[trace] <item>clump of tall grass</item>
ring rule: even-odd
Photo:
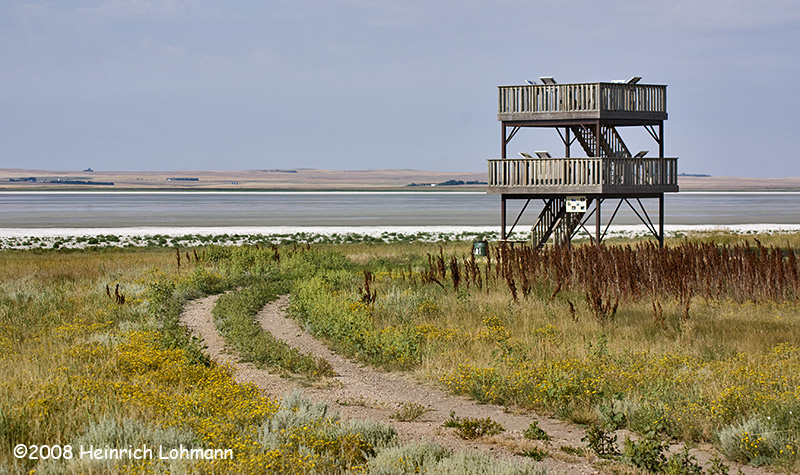
[[[501,461],[494,458],[487,454],[477,451],[460,451],[447,458],[441,460],[431,471],[432,473],[444,475],[546,475],[547,470],[530,463],[521,463],[514,461]]]
[[[402,475],[420,473],[427,473],[441,475],[545,475],[548,471],[531,463],[524,463],[498,460],[482,452],[476,451],[453,451],[429,442],[423,441],[407,444],[387,449],[380,452],[368,462],[368,473],[375,475]]]
[[[143,421],[128,417],[118,420],[114,418],[107,417],[91,423],[85,432],[74,439],[71,443],[76,446],[82,445],[100,447],[107,445],[114,447],[125,447],[145,444],[153,446],[163,446],[169,448],[177,447],[181,445],[190,447],[196,444],[197,436],[188,430],[171,427],[159,427],[151,425]]]
[[[182,349],[186,351],[186,356],[191,363],[211,366],[211,360],[203,350],[202,342],[196,337],[190,334],[180,322],[180,313],[185,303],[189,300],[203,295],[204,291],[223,290],[227,285],[220,276],[210,273],[204,269],[187,274],[182,278],[164,273],[153,272],[148,283],[147,289],[144,293],[144,304],[149,315],[158,322],[160,329],[159,335],[162,347],[169,349]]]
[[[798,449],[798,435],[779,427],[774,422],[763,416],[752,416],[746,419],[722,428],[717,434],[721,451],[728,457],[739,462],[763,465],[772,463],[779,459],[792,458]]]
[[[277,412],[263,423],[258,431],[260,443],[267,448],[276,449],[292,437],[292,431],[318,430],[322,436],[334,439],[344,436],[355,434],[368,445],[363,448],[369,455],[397,444],[397,433],[391,425],[362,419],[353,419],[346,422],[342,422],[339,414],[330,411],[329,405],[323,401],[315,403],[304,397],[300,391],[295,391],[285,398]]]
[[[271,466],[275,472],[297,472],[296,458],[312,461],[311,466],[327,473],[343,473],[349,470],[362,471],[368,460],[381,450],[396,445],[396,433],[390,425],[362,420],[354,420],[347,423],[341,421],[338,413],[330,413],[327,403],[313,403],[303,397],[298,391],[285,398],[276,414],[265,420],[258,430],[258,441],[266,450],[278,454],[286,454],[275,458]]]
[[[414,442],[391,448],[382,451],[369,461],[368,465],[370,473],[378,475],[388,475],[418,473],[423,473],[431,467],[435,466],[439,461],[451,455],[451,451],[437,444],[425,441]]]
[[[161,427],[153,426],[144,421],[126,417],[121,420],[107,417],[98,421],[91,422],[87,430],[69,442],[73,452],[73,458],[69,460],[42,460],[36,466],[36,473],[49,474],[74,473],[113,472],[120,461],[112,458],[94,460],[77,456],[80,450],[92,450],[110,448],[137,449],[148,448],[154,452],[161,450],[165,453],[171,449],[183,446],[188,449],[201,446],[197,443],[197,436],[190,431],[173,427]],[[186,463],[178,461],[164,462],[155,460],[158,471],[186,471]]]

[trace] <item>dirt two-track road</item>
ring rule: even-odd
[[[554,473],[579,474],[595,474],[604,472],[601,461],[586,449],[583,456],[570,455],[561,450],[562,446],[585,448],[586,444],[580,440],[586,432],[580,426],[534,414],[509,411],[499,406],[484,404],[448,393],[428,383],[415,380],[407,374],[385,372],[340,356],[305,331],[287,315],[288,296],[283,296],[263,308],[255,317],[262,328],[299,350],[325,359],[333,366],[336,376],[313,386],[304,386],[300,382],[241,361],[235,351],[231,349],[217,332],[213,322],[212,310],[218,296],[211,296],[188,302],[180,318],[193,334],[203,339],[211,358],[217,363],[231,365],[237,382],[254,384],[270,397],[282,397],[301,389],[306,398],[326,402],[345,419],[357,418],[392,423],[403,441],[426,440],[457,449],[471,448],[485,451],[499,457],[531,461],[517,454],[535,447],[546,450],[549,454],[539,463]],[[488,417],[501,424],[506,430],[503,434],[472,441],[462,440],[441,425],[450,417],[452,411],[459,417],[482,418]],[[420,404],[430,410],[413,422],[395,421],[392,416],[403,402]],[[553,438],[548,443],[524,439],[523,433],[533,420]],[[704,466],[712,456],[711,451],[694,449],[692,453]],[[752,467],[741,467],[744,474],[760,474],[769,472]],[[625,438],[625,431],[619,431],[619,441]],[[740,468],[732,466],[732,472]]]

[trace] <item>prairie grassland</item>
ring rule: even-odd
[[[483,455],[454,452],[431,444],[400,445],[391,426],[369,421],[341,421],[325,407],[308,402],[296,394],[283,401],[262,393],[253,385],[235,383],[231,370],[209,361],[199,344],[177,323],[181,306],[187,299],[240,287],[250,289],[281,274],[300,281],[325,269],[354,273],[355,265],[341,254],[296,248],[210,248],[197,253],[175,253],[174,249],[3,252],[0,261],[0,472],[5,473],[354,473],[434,470],[438,473],[543,473],[532,465],[516,465],[495,461]],[[71,458],[46,458],[14,457],[16,446],[72,445]],[[91,446],[96,449],[150,448],[156,453],[139,459],[123,456],[95,461],[78,451]],[[180,449],[231,452],[232,457],[195,460],[160,458],[160,450]]]
[[[259,442],[259,429],[281,408],[279,400],[265,397],[253,386],[235,383],[229,369],[209,363],[183,329],[177,327],[175,318],[184,299],[224,287],[223,277],[212,268],[184,263],[181,274],[177,275],[174,250],[141,252],[5,253],[2,270],[2,352],[0,359],[0,472],[25,473],[32,469],[45,473],[126,472],[162,473],[170,471],[229,473],[250,473],[261,470],[283,473],[308,471],[323,459],[330,465],[345,469],[363,465],[368,442],[348,427],[334,430],[334,422],[319,421],[312,427],[288,427],[266,447]],[[78,445],[115,448],[142,447],[232,449],[234,459],[196,461],[147,459],[93,461],[78,457]],[[11,449],[18,444],[74,445],[70,461],[14,459]],[[299,446],[315,447],[306,454]],[[116,294],[125,296],[123,304]]]
[[[390,427],[368,422],[345,423],[297,397],[281,402],[249,385],[235,384],[229,369],[211,363],[177,320],[185,299],[239,287],[246,290],[270,280],[291,287],[293,313],[311,330],[347,354],[386,368],[412,370],[457,392],[485,401],[545,411],[573,421],[612,429],[623,427],[664,438],[713,443],[731,459],[798,471],[800,391],[800,313],[796,247],[798,236],[759,236],[748,242],[723,234],[726,245],[705,245],[706,237],[672,241],[666,253],[647,247],[575,247],[571,253],[556,249],[533,254],[492,248],[491,259],[473,260],[467,243],[348,244],[340,246],[214,247],[177,255],[173,249],[2,252],[0,274],[0,471],[14,473],[199,472],[342,473],[364,471],[391,473],[420,469],[456,473],[538,473],[536,467],[502,465],[476,455],[455,454],[430,444],[397,445]],[[123,447],[140,445],[234,450],[234,460],[34,460],[13,458],[12,449],[18,444],[74,444]]]
[[[692,443],[711,442],[730,458],[756,465],[770,464],[790,471],[797,470],[800,439],[800,265],[796,248],[798,235],[756,236],[748,241],[725,233],[670,241],[663,252],[646,243],[602,247],[577,246],[571,251],[552,249],[539,252],[494,248],[488,259],[474,260],[466,244],[450,243],[443,247],[408,245],[339,248],[361,265],[318,271],[313,277],[296,281],[292,296],[292,311],[309,329],[350,355],[389,368],[413,369],[457,392],[484,401],[539,410],[580,423],[628,429]]]

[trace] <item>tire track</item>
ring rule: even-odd
[[[345,419],[362,418],[393,424],[402,441],[427,440],[454,448],[477,448],[504,458],[524,458],[514,454],[526,447],[538,447],[546,449],[550,453],[540,464],[557,473],[592,474],[601,472],[590,464],[599,460],[592,454],[582,457],[569,455],[559,450],[561,446],[584,448],[585,444],[581,440],[585,433],[580,427],[566,422],[533,414],[512,413],[500,406],[484,404],[448,393],[427,383],[414,380],[411,375],[395,372],[389,373],[348,359],[332,351],[323,343],[302,329],[287,313],[289,297],[285,295],[266,305],[255,317],[262,328],[302,352],[311,354],[329,361],[337,375],[311,386],[303,385],[301,381],[285,378],[240,360],[236,353],[217,332],[213,322],[212,310],[219,296],[215,295],[188,302],[180,318],[192,333],[204,341],[207,353],[215,362],[232,366],[237,382],[254,384],[272,397],[281,397],[299,389],[314,401],[325,401]],[[449,418],[451,411],[459,417],[482,418],[488,417],[504,426],[507,430],[502,435],[471,441],[465,441],[453,435],[451,430],[442,428],[442,424]],[[391,419],[400,404],[413,402],[424,406],[430,410],[415,421],[401,422]],[[553,439],[546,445],[524,439],[523,432],[535,420]],[[711,457],[708,450],[696,450],[691,451],[705,466]],[[747,474],[759,474],[768,472],[745,465],[741,472]],[[621,441],[627,432],[619,431]]]

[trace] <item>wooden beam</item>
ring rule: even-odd
[[[501,158],[504,159],[507,157],[507,144],[508,142],[506,136],[506,126],[505,122],[501,122]]]
[[[501,240],[506,240],[506,196],[501,194]]]
[[[658,237],[659,243],[659,248],[663,249],[664,243],[664,194],[662,193],[659,197],[659,239]]]
[[[601,240],[601,206],[602,200],[597,198],[596,203],[596,207],[595,209],[596,213],[595,219],[596,217],[595,236],[595,244],[599,247]]]

